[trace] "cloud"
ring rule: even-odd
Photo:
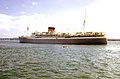
[[[36,2],[32,2],[33,7],[34,6],[39,4]]]
[[[18,19],[15,17],[10,16],[2,14],[0,14],[0,37],[12,37],[13,35],[13,37],[17,35],[19,33],[16,33],[18,29],[16,28],[19,26],[14,25],[17,23],[15,23]],[[13,29],[14,29],[15,30],[13,30]],[[14,34],[13,32],[14,31]]]
[[[47,21],[47,18],[42,14],[36,14],[28,16],[24,15],[18,16],[19,17],[6,15],[4,14],[0,14],[0,36],[3,37],[18,37],[18,36],[26,34],[26,28],[29,27],[30,27],[30,32],[43,30],[46,25],[50,25],[46,23],[49,23],[45,21]]]
[[[25,11],[21,11],[21,12],[19,13],[23,15],[27,13]]]
[[[91,4],[92,5],[87,6],[88,13],[86,14],[88,15],[87,22],[89,24],[87,24],[90,30],[92,28],[93,30],[100,31],[104,31],[106,32],[108,37],[120,38],[120,34],[119,36],[120,33],[118,29],[120,29],[119,25],[120,27],[119,20],[120,22],[120,17],[119,13],[120,15],[120,9],[119,11],[120,4],[119,6],[120,1],[118,0],[96,0],[96,1]]]
[[[3,37],[17,37],[21,35],[26,34],[26,28],[29,27],[30,29],[30,33],[36,31],[47,31],[47,27],[53,26],[56,27],[57,32],[58,31],[67,32],[69,28],[70,33],[71,32],[78,31],[82,31],[83,22],[84,20],[85,12],[86,10],[86,26],[85,31],[101,31],[106,32],[108,37],[120,38],[120,30],[119,32],[120,26],[119,20],[120,22],[120,13],[119,9],[120,5],[119,6],[120,1],[118,0],[97,0],[91,4],[84,7],[79,7],[75,9],[57,12],[55,12],[51,14],[48,15],[44,14],[40,14],[26,15],[16,16],[18,17],[13,16],[9,16],[4,14],[0,14],[0,35]]]

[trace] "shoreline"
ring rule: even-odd
[[[0,38],[0,40],[19,40],[19,38]],[[120,41],[120,39],[106,39],[109,41]]]
[[[19,38],[0,38],[0,40],[19,40]]]
[[[120,41],[120,39],[108,39],[108,41]]]

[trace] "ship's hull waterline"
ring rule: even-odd
[[[104,37],[78,37],[76,38],[19,38],[19,42],[22,43],[28,43],[41,44],[72,44],[85,45],[89,45],[92,44],[90,45],[94,44],[96,45],[97,44],[107,44],[107,39]]]

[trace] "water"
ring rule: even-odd
[[[67,44],[68,48],[63,48],[64,45],[52,44],[28,44],[18,43],[18,41],[0,41],[0,79],[120,79],[120,42],[108,42],[108,45],[68,45]]]

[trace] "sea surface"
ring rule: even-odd
[[[66,45],[52,44],[30,44],[20,43],[17,41],[11,41],[3,40],[5,41],[0,41],[0,79],[120,79],[120,41],[109,41],[107,45],[67,45],[67,46],[67,48],[63,48],[63,46],[66,46]]]

